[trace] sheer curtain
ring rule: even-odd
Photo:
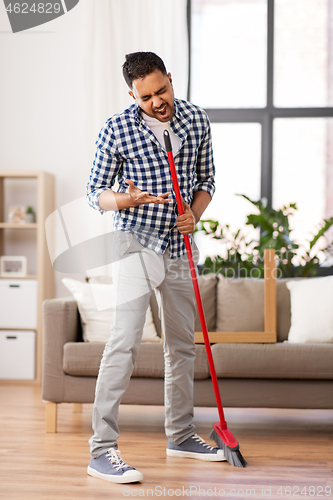
[[[85,108],[88,137],[90,141],[94,139],[106,119],[115,113],[121,111],[134,102],[128,94],[128,90],[122,75],[122,65],[127,53],[139,51],[154,51],[164,60],[167,70],[172,75],[176,97],[186,99],[188,76],[188,49],[186,0],[86,0],[85,18],[84,73],[86,102]]]

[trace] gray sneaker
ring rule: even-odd
[[[138,471],[124,462],[120,456],[120,451],[114,448],[110,448],[107,453],[103,454],[97,458],[91,458],[87,471],[88,475],[105,480],[109,482],[118,483],[130,483],[144,480],[143,479],[143,475]]]
[[[217,447],[212,447],[207,443],[198,435],[194,434],[179,445],[176,445],[169,440],[168,439],[167,451],[166,449],[167,456],[178,457],[192,458],[201,460],[206,461],[226,461],[226,459],[223,450]]]

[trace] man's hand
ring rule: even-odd
[[[190,206],[182,200],[183,202],[184,215],[179,215],[177,218],[176,224],[181,234],[191,234],[194,232],[195,228],[197,222],[194,214]]]
[[[167,203],[171,201],[171,199],[167,198],[171,193],[169,192],[162,194],[158,196],[153,196],[149,194],[146,190],[145,192],[136,187],[133,181],[127,178],[126,182],[129,186],[129,195],[132,200],[133,204],[132,206],[135,207],[144,204],[152,203],[157,204],[162,204]]]

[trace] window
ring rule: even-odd
[[[318,223],[332,207],[328,207],[332,189],[328,182],[328,132],[333,130],[333,119],[321,118],[277,118],[274,122],[273,138],[274,144],[273,161],[274,165],[273,178],[273,205],[278,208],[291,201],[296,202],[300,212],[294,216],[294,236],[298,241],[308,240],[311,233],[317,227]],[[329,216],[333,215],[332,210]]]
[[[252,209],[251,205],[235,195],[241,193],[254,199],[265,198],[275,209],[284,204],[296,202],[300,211],[293,236],[298,241],[305,237],[323,219],[333,215],[333,0],[189,0],[190,70],[189,99],[206,110],[212,123],[213,144],[217,173],[217,187],[215,195],[203,218],[212,218],[236,228],[243,227],[246,215]],[[206,255],[214,255],[218,252],[213,244],[209,247],[207,237],[198,236],[203,261]]]
[[[266,0],[253,0],[246,2],[241,0],[233,1],[228,0],[212,1],[192,0],[192,24],[193,30],[192,47],[191,84],[192,93],[190,98],[204,108],[223,108],[264,107],[266,102],[266,50],[267,42],[266,37],[267,11]]]
[[[329,80],[329,71],[332,67],[332,46],[333,28],[329,27],[330,11],[333,7],[328,0],[275,0],[275,41],[274,104],[279,107],[320,107],[333,105],[333,92],[329,85],[333,86],[333,82]]]

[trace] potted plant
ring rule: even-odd
[[[268,206],[262,201],[254,201],[244,195],[238,195],[246,199],[256,208],[255,212],[248,215],[246,224],[258,229],[258,238],[249,241],[241,228],[233,232],[228,224],[222,225],[217,220],[202,220],[199,227],[207,235],[222,242],[221,254],[211,257],[207,257],[204,264],[200,270],[201,274],[212,272],[221,274],[227,277],[249,277],[264,278],[264,249],[275,248],[277,263],[277,278],[296,277],[308,277],[323,274],[325,269],[322,265],[332,253],[333,243],[326,240],[326,244],[319,246],[318,242],[333,224],[333,217],[322,221],[319,228],[310,241],[306,241],[301,245],[291,239],[291,232],[290,221],[297,210],[297,203],[291,203],[278,210]]]
[[[36,221],[35,214],[34,210],[32,206],[28,206],[26,210],[25,218],[25,222],[28,223],[34,223]]]

